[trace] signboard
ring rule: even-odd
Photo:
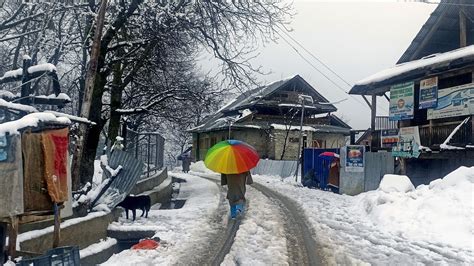
[[[389,116],[390,120],[394,121],[412,119],[414,114],[414,82],[405,83],[392,86],[390,90],[390,107]]]
[[[407,127],[399,129],[399,140],[396,146],[392,147],[392,156],[398,157],[413,158],[418,158],[420,154],[420,148],[421,144],[418,127]]]
[[[399,140],[399,130],[397,129],[388,129],[386,130],[381,130],[381,147],[384,148],[390,148],[395,147]]]
[[[420,83],[419,105],[419,109],[435,108],[437,107],[438,93],[438,78],[436,77],[432,77],[432,78],[421,80]]]
[[[437,107],[432,109],[428,109],[428,119],[436,119],[459,116],[470,115],[474,114],[474,83],[473,83],[463,85],[439,90],[438,93],[438,102]]]
[[[346,154],[345,171],[348,172],[363,172],[364,170],[365,147],[361,145],[348,145],[346,149]]]

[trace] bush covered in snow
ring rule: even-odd
[[[473,200],[474,182],[474,167],[461,167],[443,178],[432,181],[429,185],[420,185],[415,190],[407,176],[386,175],[383,179],[378,190],[360,194],[357,198],[360,202],[357,206],[363,217],[381,230],[387,230],[391,232],[411,239],[446,244],[450,246],[465,249],[472,249],[474,218]]]

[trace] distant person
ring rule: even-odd
[[[183,156],[182,157],[182,170],[184,173],[188,173],[190,169],[191,159],[190,155],[186,154]]]
[[[237,215],[243,213],[245,208],[245,202],[246,184],[249,185],[253,183],[252,177],[249,171],[243,173],[237,174],[221,174],[221,185],[223,186],[228,185],[227,199],[229,200],[231,216],[232,219],[236,219]]]

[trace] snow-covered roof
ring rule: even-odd
[[[310,93],[315,101],[314,105],[306,102],[305,107],[318,113],[325,113],[337,111],[336,107],[320,94],[299,75],[295,75],[285,79],[273,82],[241,94],[236,98],[230,101],[215,113],[204,120],[202,124],[189,130],[191,132],[203,132],[223,129],[229,126],[230,119],[234,122],[245,117],[253,113],[249,110],[257,106],[264,107],[269,105],[263,100],[267,97],[288,85],[297,84],[308,92],[309,95]],[[274,105],[277,106],[290,108],[295,107],[299,108],[302,106],[289,103],[287,104],[282,103]],[[255,127],[261,127],[261,125],[252,125]],[[243,126],[242,124],[234,126]]]
[[[64,117],[56,117],[54,114],[42,112],[32,113],[25,116],[17,120],[6,122],[0,124],[0,136],[7,134],[19,134],[19,130],[21,130],[30,127],[36,127],[42,122],[47,122],[68,125],[72,122],[68,118]]]
[[[467,27],[470,28],[473,24],[472,18],[474,15],[474,5],[460,5],[458,0],[442,0],[419,31],[409,46],[397,62],[399,64],[414,60],[419,59],[428,55],[437,53],[441,53],[453,50],[459,48],[459,39],[460,25],[459,21],[460,11],[467,15]],[[467,38],[467,45],[473,44],[474,42],[471,38]],[[466,2],[472,2],[472,0],[466,0]]]
[[[390,86],[406,81],[419,79],[429,74],[445,71],[450,68],[455,68],[474,64],[474,45],[454,50],[449,52],[431,55],[418,60],[411,61],[406,63],[398,64],[391,68],[383,70],[359,81],[356,83],[349,93],[352,94],[380,94],[386,91],[388,91]]]

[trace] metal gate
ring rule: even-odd
[[[339,149],[331,149],[309,148],[305,148],[303,151],[303,160],[302,164],[303,168],[302,171],[303,175],[302,181],[303,185],[308,186],[317,187],[327,191],[328,187],[328,183],[329,173],[331,161],[326,158],[318,156],[324,152],[333,152],[338,154],[340,153]]]

